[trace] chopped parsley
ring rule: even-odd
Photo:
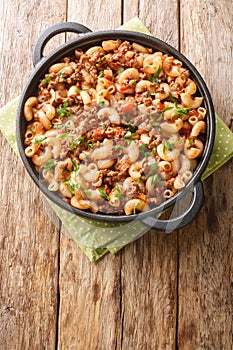
[[[87,140],[87,145],[88,149],[93,148],[93,144],[91,140]]]
[[[91,190],[83,189],[82,191],[89,197],[90,197],[92,193]]]
[[[67,179],[69,180],[64,181],[64,184],[68,185],[69,189],[71,194],[74,195],[75,193],[75,184],[70,180],[72,179]]]
[[[106,128],[106,124],[103,124],[101,127],[102,130],[105,130]]]
[[[163,152],[164,154],[167,150],[171,151],[175,149],[175,144],[174,142],[170,142],[168,139],[167,141],[165,141],[163,148]]]
[[[73,169],[75,172],[79,170],[78,163],[77,165],[76,160],[72,160]]]
[[[113,148],[117,150],[124,150],[124,147],[119,145],[114,145]]]
[[[49,77],[44,78],[42,81],[43,84],[46,85],[51,81],[51,76],[47,76]]]
[[[98,76],[98,78],[102,78],[104,76],[104,72],[102,71],[101,71]]]
[[[169,95],[171,102],[173,102],[176,107],[178,106],[178,101],[170,92]]]
[[[130,131],[132,133],[134,133],[134,127],[129,123],[128,122],[127,127],[126,129]]]
[[[34,138],[34,143],[37,144],[42,144],[42,142],[46,140],[46,136],[44,135],[39,135]]]
[[[170,110],[174,108],[173,106],[171,106],[163,108],[161,112],[161,116],[163,117],[165,111],[166,111]]]
[[[114,74],[114,76],[116,76],[123,72],[124,70],[123,66],[122,68],[121,66]]]
[[[59,71],[57,75],[58,76],[61,78],[63,77],[66,71],[66,68],[65,67]]]
[[[143,144],[139,145],[140,156],[141,154],[142,158],[146,158],[149,152],[148,153],[148,148]]]
[[[100,101],[98,104],[99,107],[101,108],[105,106],[105,101]]]
[[[70,133],[68,132],[60,134],[59,134],[58,138],[63,138],[71,136],[70,135]]]
[[[82,136],[80,136],[77,141],[78,141],[78,145],[82,143],[84,141],[84,137]]]
[[[189,139],[189,144],[190,148],[192,145],[193,147],[194,141],[193,139]]]
[[[118,192],[114,194],[116,198],[118,198],[120,202],[122,202],[124,198],[123,195],[123,194],[120,189],[118,185],[115,187],[114,187],[113,191],[116,192]]]
[[[139,203],[135,204],[133,211],[133,214],[136,214],[137,207],[143,203],[141,202],[137,202]]]
[[[71,140],[72,140],[70,147],[70,150],[73,152],[75,148],[76,145],[74,140],[74,136],[71,136]]]
[[[128,139],[134,137],[134,136],[138,136],[138,133],[137,132],[133,133],[130,131],[128,131],[124,136],[124,138]]]
[[[109,201],[110,199],[110,198],[107,194],[103,188],[98,188],[98,189],[100,193],[101,198],[105,199]]]
[[[184,108],[180,107],[181,108],[177,108],[174,112],[174,116],[175,115],[179,114],[178,115],[188,116],[188,111],[189,111],[192,109],[188,107]]]
[[[153,176],[151,180],[151,184],[154,185],[163,179],[157,174],[153,175]]]
[[[63,103],[62,107],[58,108],[56,111],[58,115],[59,118],[61,118],[65,116],[70,117],[71,115],[71,111],[69,111],[67,110],[68,104],[68,102],[67,101],[63,102]]]
[[[146,177],[147,179],[151,176],[157,175],[158,165],[155,161],[154,162],[150,164],[150,168],[148,174],[146,174]]]
[[[44,166],[45,171],[46,170],[49,170],[54,167],[55,163],[55,160],[54,159],[50,159]]]
[[[160,65],[156,73],[155,72],[152,78],[148,78],[148,80],[149,80],[153,83],[157,82],[157,83],[161,82],[161,79],[158,78],[161,72],[162,72],[162,68]],[[145,66],[144,68],[146,68]]]

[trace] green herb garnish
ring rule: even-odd
[[[114,74],[114,76],[116,76],[123,72],[124,70],[123,66],[122,68],[121,66]]]
[[[69,180],[64,181],[64,184],[68,185],[69,189],[71,194],[74,195],[75,193],[75,184],[71,182],[71,179],[67,179]]]
[[[98,188],[98,189],[100,193],[101,198],[105,199],[109,201],[110,199],[110,198],[107,194],[103,188]]]
[[[193,146],[194,142],[194,140],[192,139],[189,140],[189,145],[190,147]]]
[[[54,168],[55,162],[55,160],[54,159],[50,159],[44,166],[45,171],[46,170],[50,170],[53,166]]]
[[[172,103],[174,103],[174,104],[177,108],[178,102],[178,100],[170,93],[169,92],[169,96]]]
[[[75,148],[76,145],[74,140],[74,136],[71,136],[72,141],[70,146],[70,150],[73,152]]]
[[[75,172],[79,170],[78,164],[77,164],[75,160],[72,160],[73,168],[73,169]]]
[[[100,101],[98,104],[99,107],[101,108],[105,106],[105,101]]]
[[[167,141],[165,141],[163,148],[163,152],[164,154],[166,150],[170,150],[171,151],[175,149],[175,144],[174,142],[170,142],[168,139]]]
[[[153,176],[151,180],[151,184],[154,185],[163,179],[157,174],[153,175]]]
[[[83,189],[82,191],[89,197],[90,197],[92,193],[91,190]]]
[[[61,78],[63,77],[66,71],[66,68],[65,67],[59,71],[57,75],[58,76]]]
[[[87,140],[87,145],[88,149],[93,148],[93,144],[91,140]]]
[[[186,108],[179,107],[181,108],[177,108],[174,112],[174,116],[175,115],[179,114],[178,115],[188,116],[188,111],[189,111],[192,109],[188,107]]]
[[[170,110],[174,108],[173,106],[171,106],[163,108],[160,115],[163,117],[165,111],[166,111]]]
[[[63,133],[59,134],[58,138],[63,138],[71,136],[70,135],[70,133],[68,132]]]
[[[124,136],[124,138],[129,139],[127,138],[131,138],[135,136],[138,136],[138,133],[137,132],[133,133],[130,131],[128,131]]]
[[[161,72],[162,72],[162,68],[160,65],[156,73],[155,72],[152,78],[148,78],[148,80],[149,80],[153,83],[157,82],[157,83],[161,82],[161,79],[158,78]]]
[[[122,146],[118,145],[114,145],[113,148],[115,148],[117,150],[122,150],[125,148]]]
[[[77,141],[78,145],[82,143],[84,141],[84,137],[82,136],[80,136]]]
[[[115,192],[118,191],[116,192],[118,193],[114,194],[116,198],[118,198],[121,203],[123,200],[124,199],[123,194],[120,189],[118,185],[115,187],[114,187],[113,191]]]
[[[70,117],[71,115],[71,111],[69,111],[67,110],[68,104],[68,102],[67,101],[63,102],[63,103],[62,107],[58,108],[56,111],[58,115],[59,118],[61,118],[65,116]]]
[[[142,157],[142,158],[146,158],[149,152],[147,147],[143,144],[142,144],[140,145],[139,146],[139,150]]]
[[[49,77],[44,78],[42,81],[43,84],[46,85],[51,81],[51,76],[47,76]]]
[[[106,128],[106,124],[103,124],[101,127],[102,130],[105,130]]]
[[[101,71],[98,76],[98,78],[102,78],[104,76],[104,72],[102,71]]]
[[[39,135],[34,138],[34,143],[37,144],[42,144],[42,142],[46,140],[46,136],[44,135]]]

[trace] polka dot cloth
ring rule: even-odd
[[[90,261],[95,261],[108,252],[113,254],[117,252],[123,247],[148,232],[148,228],[138,222],[119,224],[104,223],[79,217],[76,215],[67,212],[48,200],[49,203],[66,228],[70,237],[75,240],[84,253],[86,254]],[[220,118],[216,114],[216,136],[213,151],[208,165],[202,179],[203,180],[219,168],[233,156],[233,135],[229,129]],[[15,119],[19,96],[0,109],[0,128],[2,132],[15,152],[19,155],[17,147],[15,132]],[[150,34],[148,30],[138,18],[134,18],[118,29],[132,30],[148,34]]]

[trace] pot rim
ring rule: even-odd
[[[189,59],[171,45],[153,36],[137,32],[124,30],[103,30],[105,31],[91,32],[71,40],[61,45],[47,56],[42,58],[40,62],[36,65],[23,90],[19,103],[17,111],[16,128],[16,134],[18,147],[21,158],[27,171],[33,180],[43,193],[51,200],[60,207],[74,214],[90,219],[108,222],[110,221],[121,222],[128,222],[134,220],[139,220],[150,215],[154,216],[158,215],[166,209],[174,205],[176,201],[184,197],[186,193],[192,191],[196,183],[200,180],[202,175],[206,168],[209,161],[214,143],[215,133],[215,115],[214,108],[211,96],[207,86],[204,80],[198,71]],[[155,50],[170,54],[182,61],[185,67],[189,69],[191,78],[194,80],[200,93],[204,98],[203,104],[207,110],[207,126],[206,141],[204,145],[204,150],[199,163],[193,174],[191,179],[182,190],[177,192],[174,196],[166,200],[156,207],[149,210],[143,213],[133,214],[128,216],[124,215],[94,213],[77,209],[66,203],[63,199],[47,189],[41,182],[32,162],[25,156],[23,140],[24,136],[24,130],[26,123],[23,114],[23,107],[27,98],[31,96],[33,91],[35,91],[39,81],[47,71],[50,65],[57,62],[64,57],[72,54],[76,48],[81,48],[85,50],[89,47],[96,45],[104,40],[117,39],[117,38],[130,41],[134,41],[146,46],[151,47]]]

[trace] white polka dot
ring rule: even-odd
[[[228,155],[224,154],[224,158],[225,157]]]
[[[225,143],[228,144],[229,142],[230,141],[226,140]]]
[[[125,244],[127,242],[125,240],[121,243]]]
[[[222,143],[221,139],[220,141],[219,139],[218,143]]]
[[[224,135],[220,134],[218,135],[221,137]]]
[[[226,148],[225,146],[225,150],[228,150],[227,146]]]
[[[219,157],[219,154],[216,154],[216,157]]]
[[[220,150],[220,147],[217,147],[217,150]]]

